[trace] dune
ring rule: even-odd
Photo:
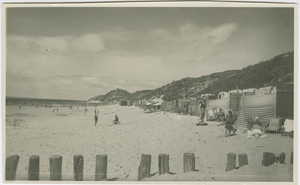
[[[142,154],[151,154],[151,176],[142,180],[147,181],[234,181],[255,182],[259,181],[266,182],[292,182],[294,170],[290,160],[293,149],[293,139],[272,133],[268,133],[266,138],[252,139],[247,139],[246,134],[238,130],[235,136],[224,138],[224,127],[218,122],[207,122],[208,126],[197,126],[198,118],[194,116],[187,116],[166,112],[143,113],[142,109],[133,106],[127,107],[115,105],[97,107],[100,112],[98,124],[94,127],[93,107],[89,107],[85,117],[82,108],[76,109],[60,108],[58,112],[48,108],[42,107],[37,108],[23,105],[20,111],[17,106],[6,106],[6,118],[5,137],[6,141],[5,152],[6,157],[17,154],[20,158],[17,170],[16,180],[27,180],[28,162],[31,155],[40,155],[40,181],[49,181],[49,157],[53,155],[59,155],[63,156],[62,169],[62,181],[74,181],[73,168],[73,156],[80,153],[84,158],[84,181],[95,181],[95,165],[96,155],[106,154],[108,158],[107,179],[119,181],[138,181],[138,169]],[[246,153],[248,157],[248,165],[226,172],[227,156],[231,152],[238,154]],[[286,152],[286,164],[275,163],[267,168],[262,165],[263,152],[272,152],[276,154]],[[158,175],[158,155],[163,153],[169,155],[170,174]],[[183,153],[194,153],[196,171],[183,173]],[[120,119],[121,124],[115,125],[111,124],[116,113]],[[24,120],[15,125],[10,124],[16,119]]]

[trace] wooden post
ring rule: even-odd
[[[138,171],[138,181],[140,181],[145,178],[150,176],[151,164],[151,155],[149,154],[142,154],[141,157],[140,165]]]
[[[262,165],[267,167],[271,165],[275,162],[275,154],[273,153],[267,152],[263,152],[263,156]]]
[[[6,158],[5,171],[5,179],[8,180],[15,180],[16,173],[19,159],[19,155],[14,155],[10,156]]]
[[[290,164],[293,164],[293,152],[292,150],[291,155]]]
[[[28,180],[39,180],[39,169],[40,157],[37,155],[32,155],[29,159],[28,177]]]
[[[96,158],[96,163],[95,176],[95,180],[98,181],[104,180],[107,179],[107,155],[97,155]]]
[[[234,168],[235,170],[236,164],[236,154],[234,153],[228,153],[227,156],[227,163],[226,172],[229,171],[233,170]]]
[[[194,153],[184,153],[183,159],[184,161],[184,172],[195,171],[195,158]]]
[[[50,168],[50,180],[55,181],[60,181],[62,176],[62,156],[56,155],[54,155],[49,158]]]
[[[158,158],[159,174],[160,175],[167,173],[169,173],[169,155],[165,154],[159,154]]]
[[[285,163],[285,159],[286,155],[284,152],[280,154],[279,157],[279,162],[280,164],[284,164]]]
[[[73,165],[74,173],[74,177],[75,181],[82,181],[83,179],[83,170],[84,160],[82,155],[74,155],[74,165],[73,163],[74,167]]]
[[[244,154],[238,154],[239,162],[239,167],[241,167],[245,165],[248,165],[248,159],[247,154],[243,153]]]

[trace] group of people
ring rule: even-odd
[[[257,139],[260,137],[262,138],[267,137],[264,133],[264,128],[263,124],[258,116],[252,116],[248,122],[247,125],[247,137],[248,139],[253,138],[253,137]],[[225,129],[225,137],[227,137],[231,136],[231,132],[235,133],[237,130],[235,126],[235,119],[231,110],[229,110],[227,116],[226,114]]]
[[[205,112],[206,104],[204,100],[203,100],[199,102],[199,104],[198,108],[200,112],[199,116],[201,121],[203,122],[205,114]],[[189,112],[189,102],[188,102],[186,103],[185,103],[181,109],[182,113],[184,114],[182,115],[187,115]],[[191,110],[190,114],[192,115],[194,114]]]
[[[247,127],[247,138],[250,139],[250,138],[255,137],[257,140],[259,136],[260,137],[262,138],[267,136],[265,135],[264,134],[264,127],[258,116],[252,116],[248,122]]]
[[[57,106],[57,109],[54,109],[53,108],[53,112],[54,114],[55,110],[58,112],[58,111],[59,110]]]
[[[94,112],[94,117],[95,125],[96,127],[98,120],[99,111],[96,106]],[[116,113],[114,120],[112,121],[114,125],[115,124],[120,124],[119,118]]]
[[[187,115],[188,113],[189,106],[189,102],[187,103],[185,103],[182,108],[182,111],[183,115]]]

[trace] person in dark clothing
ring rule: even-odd
[[[98,122],[98,118],[99,110],[97,110],[96,106],[94,112],[95,114],[94,115],[95,127],[97,123]]]
[[[204,100],[202,101],[201,101],[199,105],[200,115],[200,119],[203,123],[204,119],[205,113],[206,104]]]
[[[115,115],[115,119],[113,120],[113,124],[120,124],[119,119],[117,115]]]
[[[225,132],[225,137],[230,136],[231,136],[231,132],[232,130],[234,135],[237,130],[234,126],[234,119],[233,112],[230,110],[229,109],[228,115],[226,117]]]

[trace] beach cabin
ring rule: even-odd
[[[282,82],[277,85],[276,102],[276,117],[280,118],[291,119],[293,120],[294,118],[294,86],[293,82],[289,83],[286,83]]]
[[[119,105],[122,106],[127,106],[127,101],[123,100],[121,100],[120,102],[119,100]]]
[[[267,87],[262,87],[258,89],[258,95],[271,94],[276,94],[277,90],[277,88],[273,86],[269,86]]]
[[[243,95],[246,96],[251,96],[259,94],[258,93],[258,89],[252,88],[248,88],[250,89],[243,89]]]
[[[230,93],[223,91],[218,93],[218,97],[216,98],[220,99],[227,98],[230,96]]]
[[[129,100],[127,100],[127,106],[132,106],[133,105],[133,101]]]
[[[228,91],[229,94],[234,93],[243,93],[243,90],[237,89],[236,90],[232,90]]]
[[[217,98],[215,94],[211,94],[207,93],[209,94],[202,94],[201,97],[205,99],[216,99]]]
[[[154,103],[154,107],[156,110],[160,110],[161,108],[161,104],[163,103],[156,103],[155,105]]]

